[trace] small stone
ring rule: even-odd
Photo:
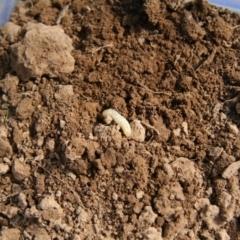
[[[145,230],[143,234],[144,236],[144,238],[142,239],[149,240],[162,240],[162,231],[161,227],[158,231],[157,229],[153,227],[149,227],[149,228]]]
[[[10,219],[11,219],[17,215],[18,215],[19,209],[18,207],[12,206],[7,206],[9,207],[5,207],[7,208],[3,211],[1,213],[6,216]]]
[[[208,198],[201,198],[199,199],[198,199],[194,205],[195,209],[198,211],[199,211],[204,208],[208,205],[210,205],[210,202]]]
[[[232,124],[228,123],[228,128],[230,132],[236,135],[240,132],[239,131],[238,127],[234,124]]]
[[[166,163],[163,164],[163,169],[166,174],[170,177],[173,177],[174,176],[174,172],[170,164]]]
[[[140,216],[139,217],[139,221],[145,223],[151,224],[154,223],[154,222],[158,215],[154,213],[152,207],[150,206],[145,206],[144,210],[142,211]]]
[[[58,100],[67,100],[68,98],[73,96],[74,94],[73,90],[73,86],[71,85],[59,85],[58,87],[57,85],[56,94],[55,92],[54,97]]]
[[[42,147],[44,142],[44,137],[40,136],[37,140],[37,145],[38,147]]]
[[[183,122],[182,124],[183,130],[183,131],[187,136],[188,134],[188,123],[187,122]]]
[[[10,164],[11,162],[11,160],[9,158],[5,157],[3,159],[4,164],[5,163],[6,163]]]
[[[181,129],[179,128],[175,129],[173,131],[174,136],[179,137],[181,133]]]
[[[40,214],[38,210],[37,210],[35,205],[34,205],[32,206],[30,207],[32,208],[27,208],[24,213],[24,217],[28,219],[36,219],[40,217]]]
[[[81,207],[79,206],[76,211],[76,213],[78,216],[78,220],[81,222],[87,222],[89,221],[91,217],[86,210],[85,210]]]
[[[220,118],[221,122],[226,122],[227,118],[227,115],[225,113],[221,112],[220,114]]]
[[[209,156],[216,158],[220,156],[222,154],[223,150],[223,148],[219,147],[212,147],[209,152]]]
[[[144,192],[142,191],[140,191],[136,193],[136,197],[138,200],[143,198],[144,194]]]
[[[133,209],[134,213],[139,214],[141,211],[144,204],[141,202],[137,202],[134,206],[134,207]]]
[[[64,120],[60,120],[60,127],[61,129],[65,129],[66,122]]]
[[[54,151],[55,146],[55,142],[54,139],[49,139],[48,141],[47,139],[46,145],[46,149],[51,150],[49,151]]]
[[[9,142],[1,138],[0,139],[0,157],[6,157],[10,158],[12,155],[12,148]]]
[[[109,115],[108,115],[104,118],[104,122],[109,125],[112,121],[114,119]]]
[[[236,161],[236,162],[231,163],[224,171],[222,174],[222,177],[225,179],[229,179],[234,175],[236,174],[240,167],[240,161]]]
[[[7,95],[5,94],[3,94],[2,97],[3,102],[7,103],[9,100]]]
[[[15,159],[12,167],[12,172],[15,179],[19,181],[23,181],[26,178],[30,176],[30,171],[31,169],[29,165],[22,163],[19,159]]]
[[[34,159],[36,161],[40,161],[44,159],[44,155],[42,153],[41,155],[37,155]]]
[[[21,192],[18,197],[18,205],[22,210],[26,209],[28,205],[26,200],[27,198],[25,194]]]
[[[55,195],[57,195],[55,196],[59,198],[60,196],[61,198],[62,192],[59,190],[58,189]]]
[[[115,168],[115,172],[119,174],[120,174],[124,171],[124,167],[120,166],[119,166]]]
[[[54,196],[46,196],[46,197],[42,199],[38,206],[38,207],[41,211],[43,219],[48,220],[57,220],[63,217],[63,210],[59,204],[55,201]]]
[[[146,38],[140,37],[137,39],[139,44],[142,45],[145,43],[145,39]]]
[[[1,240],[18,240],[20,239],[21,231],[19,229],[15,228],[3,228],[0,235],[1,236]]]
[[[0,175],[6,174],[9,170],[10,168],[8,164],[0,163]]]
[[[146,130],[141,123],[141,121],[137,120],[133,120],[130,124],[132,132],[131,137],[134,140],[140,142],[144,142],[146,135]]]
[[[113,200],[117,201],[118,199],[118,197],[117,193],[114,192],[112,195]]]

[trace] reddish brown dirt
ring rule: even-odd
[[[240,106],[239,102],[240,82],[240,27],[240,18],[238,14],[211,6],[203,0],[185,4],[181,1],[165,0],[101,0],[97,1],[73,0],[33,0],[20,2],[10,21],[21,27],[10,33],[6,29],[2,29],[0,53],[0,202],[0,221],[1,239],[8,239],[153,239],[158,240],[217,239],[221,240],[240,239],[240,191],[239,187],[240,125]],[[48,26],[56,25],[59,13],[68,3],[69,8],[59,21],[60,26],[72,41],[73,47],[74,69],[71,74],[60,71],[65,58],[57,56],[60,46],[52,52],[46,42],[44,46],[34,46],[34,53],[39,65],[46,60],[45,53],[56,54],[54,64],[61,64],[58,73],[49,65],[42,76],[34,75],[30,69],[26,76],[22,70],[26,67],[21,61],[14,44],[22,42],[28,29],[27,23],[42,23]],[[136,137],[126,138],[117,124],[106,125],[100,113],[107,108],[114,108],[130,122],[137,119],[146,130],[141,141]],[[33,60],[27,63],[29,67],[38,68]],[[22,58],[28,55],[30,51],[24,50]]]

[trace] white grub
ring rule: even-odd
[[[130,125],[128,121],[121,115],[115,110],[113,109],[107,109],[102,112],[103,117],[106,119],[107,119],[108,124],[110,121],[110,117],[116,123],[119,125],[126,137],[130,137],[132,133]]]

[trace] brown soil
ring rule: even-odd
[[[216,239],[221,240],[240,239],[240,191],[239,187],[240,149],[240,105],[239,101],[240,85],[240,18],[238,14],[211,6],[204,0],[186,4],[180,0],[100,0],[96,1],[78,0],[21,0],[9,24],[2,28],[0,54],[0,213],[1,239],[56,239],[86,240],[95,239],[150,239],[159,240]],[[102,111],[109,108],[115,109],[130,122],[134,120],[131,137],[126,137],[117,123],[106,124],[102,116]]]

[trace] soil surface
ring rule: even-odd
[[[120,239],[182,240],[199,239],[235,240],[240,239],[240,190],[239,186],[240,150],[240,15],[211,6],[204,0],[189,3],[179,0],[100,0],[96,1],[78,0],[21,0],[9,22],[1,29],[0,44],[0,231],[2,240],[33,239],[75,240]],[[115,109],[118,113],[111,110],[101,114],[105,109]],[[130,135],[128,121],[131,127]]]

